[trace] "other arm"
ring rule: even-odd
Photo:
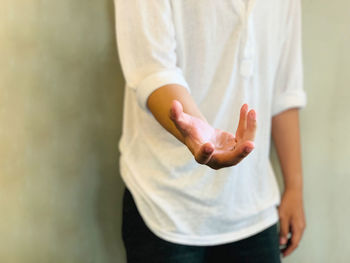
[[[283,175],[285,188],[284,191],[279,209],[280,225],[280,244],[288,246],[282,251],[284,256],[288,256],[298,245],[301,239],[304,230],[306,226],[303,204],[302,164],[301,159],[300,135],[299,128],[299,109],[295,108],[291,108],[276,115],[272,118],[272,135],[280,162]],[[289,232],[293,233],[291,238],[288,243],[287,236]]]

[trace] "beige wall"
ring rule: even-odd
[[[123,86],[123,82],[115,46],[113,0],[85,1],[81,0],[41,1],[0,0],[0,227],[0,262],[8,263],[73,262],[126,262],[120,236],[121,210],[121,192],[123,185],[118,174],[118,152],[117,145],[120,134]],[[308,223],[303,241],[297,250],[286,262],[309,263],[350,262],[350,239],[347,229],[350,213],[348,206],[350,198],[350,173],[348,168],[350,124],[348,100],[350,96],[349,82],[350,54],[350,2],[346,0],[320,1],[304,0],[303,4],[305,75],[305,82],[310,104],[302,113],[302,132],[305,181],[305,201]]]
[[[307,228],[303,242],[293,256],[286,263],[328,263],[332,262],[343,263],[350,262],[350,236],[347,229],[350,219],[349,203],[350,199],[350,171],[349,167],[350,147],[350,49],[350,0],[337,0],[333,1],[321,0],[316,1],[304,0],[303,3],[305,79],[306,88],[309,96],[309,105],[302,114],[303,151],[304,155],[305,201],[307,213]]]
[[[113,2],[109,0],[87,1],[0,0],[0,177],[0,262],[5,263],[123,262],[124,254],[120,239],[122,182],[118,174],[118,155],[117,144],[120,134],[123,82],[115,46]]]

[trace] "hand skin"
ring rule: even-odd
[[[213,127],[209,124],[196,105],[191,96],[184,87],[175,84],[171,84],[159,88],[153,92],[148,98],[147,105],[150,110],[159,123],[168,131],[188,147],[197,162],[201,164],[206,165],[216,170],[222,168],[236,165],[246,157],[254,148],[254,142],[256,127],[256,114],[254,110],[248,111],[248,105],[244,104],[241,108],[239,124],[235,135],[230,133]]]
[[[283,175],[285,188],[282,196],[280,205],[278,209],[280,224],[280,245],[288,245],[281,251],[284,257],[289,255],[298,247],[304,231],[306,227],[306,223],[303,202],[302,168],[301,157],[299,123],[299,110],[296,108],[292,108],[274,116],[272,119],[272,135],[281,166]],[[287,240],[288,233],[291,233],[291,238]]]

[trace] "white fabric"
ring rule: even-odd
[[[120,60],[126,83],[124,103],[123,131],[119,146],[121,152],[120,167],[121,176],[133,195],[137,206],[147,226],[159,237],[175,243],[195,245],[214,245],[238,240],[252,235],[277,222],[278,218],[276,206],[280,201],[280,194],[269,159],[271,117],[287,109],[294,107],[303,108],[306,104],[306,95],[303,89],[303,83],[301,51],[300,0],[266,0],[262,1],[236,0],[115,0],[117,41]],[[216,170],[197,163],[187,148],[161,126],[146,107],[147,98],[157,88],[172,83],[182,85],[189,91],[208,122],[215,127],[235,133],[239,118],[239,111],[242,104],[246,103],[257,112],[257,131],[254,151],[237,166]]]

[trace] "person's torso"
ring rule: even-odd
[[[126,87],[124,105],[123,135],[120,143],[122,172],[128,184],[132,184],[141,197],[135,199],[149,208],[148,216],[169,232],[192,235],[212,235],[231,230],[235,227],[232,223],[253,215],[279,202],[279,195],[277,186],[269,160],[271,108],[275,74],[282,42],[281,21],[283,7],[279,0],[256,1],[247,19],[245,10],[251,1],[229,0],[172,0],[173,19],[176,33],[178,63],[190,87],[192,96],[209,123],[215,127],[234,133],[238,125],[240,107],[246,103],[257,112],[257,128],[254,151],[237,166],[216,170],[197,163],[187,148],[160,125],[151,114],[145,112],[137,105],[135,95],[132,90]],[[210,228],[214,222],[218,222],[217,226]]]

